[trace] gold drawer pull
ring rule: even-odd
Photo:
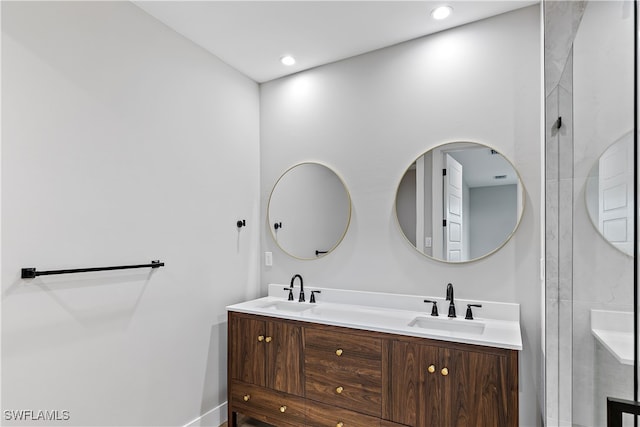
[[[344,425],[344,423],[342,422],[338,422],[336,425],[336,427],[343,427]]]
[[[284,405],[280,407],[280,412],[283,413],[286,411],[287,407],[288,406]]]
[[[259,335],[257,339],[260,343],[261,342],[264,340],[264,336],[263,335]]]
[[[341,394],[343,392],[344,388],[341,386],[340,386],[335,389],[336,393]]]
[[[435,371],[436,370],[434,365],[433,364],[429,366],[428,369],[427,369],[429,373],[434,373]]]
[[[268,344],[269,343],[272,341],[272,337],[269,336],[265,338],[265,340]]]
[[[341,349],[337,349],[335,353],[336,353],[337,356],[341,356],[343,354],[343,350]]]
[[[444,376],[447,376],[449,373],[448,368],[444,367],[446,368],[444,368],[441,370],[441,374]]]
[[[250,396],[251,395],[247,394],[243,396],[243,400],[246,402],[250,400]]]

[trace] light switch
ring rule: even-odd
[[[425,247],[427,248],[431,248],[432,246],[432,237],[425,237]]]
[[[272,252],[265,252],[265,266],[272,266],[273,264]]]

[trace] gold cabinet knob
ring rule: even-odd
[[[283,413],[286,411],[287,407],[288,406],[284,405],[280,407],[280,412]]]
[[[444,367],[446,368],[444,368],[441,370],[441,374],[444,376],[447,376],[449,373],[448,368]]]
[[[251,395],[247,394],[243,396],[243,400],[246,402],[250,400],[250,396]]]
[[[272,341],[272,337],[268,336],[265,338],[265,342],[270,343]]]
[[[261,342],[264,340],[264,336],[263,335],[259,335],[257,339],[260,343]]]
[[[435,366],[436,365],[431,364],[427,369],[429,373],[434,373],[436,369]]]
[[[336,427],[343,427],[344,425],[344,423],[342,422],[338,422],[336,425]]]
[[[336,353],[337,356],[341,356],[343,354],[343,350],[341,349],[337,349],[335,353]]]
[[[343,392],[344,388],[341,386],[340,386],[335,389],[336,393],[341,394]]]

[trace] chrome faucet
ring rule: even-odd
[[[305,302],[305,297],[303,283],[303,278],[298,274],[297,274],[292,277],[291,282],[291,288],[293,288],[294,282],[296,278],[300,278],[300,290],[298,302]]]
[[[453,286],[450,282],[447,286],[446,293],[446,300],[451,302],[450,303],[448,313],[448,317],[452,318],[456,318],[456,313],[454,301],[454,293]]]

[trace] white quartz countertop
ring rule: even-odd
[[[354,291],[305,286],[306,302],[298,302],[299,288],[294,288],[294,301],[287,301],[288,292],[283,289],[288,286],[281,284],[270,284],[268,296],[228,306],[227,311],[238,312],[322,324],[462,343],[518,350],[522,350],[522,343],[519,319],[519,304],[483,301],[455,300],[457,318],[447,318],[449,302],[437,297]],[[473,308],[474,320],[464,319],[468,303],[482,304],[482,308]],[[423,302],[424,298],[438,301],[439,317],[430,316],[432,304]],[[317,303],[308,303],[310,290],[318,290],[322,293],[316,295]]]
[[[592,334],[621,364],[630,365],[634,365],[634,338],[633,333],[634,329],[633,322],[633,312],[599,310],[591,309],[591,322]]]

